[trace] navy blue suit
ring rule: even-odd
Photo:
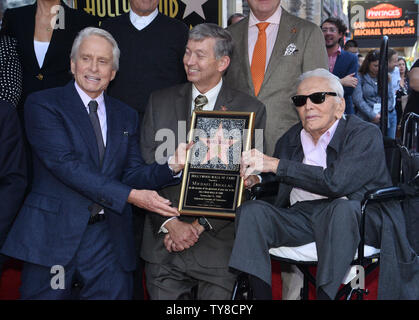
[[[358,78],[357,72],[359,67],[358,63],[358,59],[356,55],[350,52],[342,50],[338,56],[332,73],[341,79],[350,74],[355,73],[355,76]],[[345,110],[345,114],[354,114],[354,110],[352,98],[352,95],[355,89],[351,87],[344,87],[344,96],[346,105]]]
[[[102,166],[99,163],[98,149],[95,134],[86,109],[72,82],[63,87],[49,89],[31,94],[25,104],[25,122],[28,139],[32,149],[34,177],[32,189],[25,201],[11,230],[3,248],[3,253],[27,262],[49,268],[54,265],[66,266],[73,261],[83,246],[92,251],[100,250],[94,243],[90,244],[82,243],[87,231],[90,213],[88,208],[93,202],[105,207],[107,235],[116,261],[126,273],[135,269],[135,259],[131,206],[126,202],[131,189],[158,189],[164,186],[176,183],[167,164],[156,164],[146,165],[141,156],[138,144],[138,116],[136,111],[119,101],[104,94],[107,119],[107,144]]]
[[[11,103],[0,99],[0,248],[1,248],[13,221],[22,203],[27,181],[27,176],[25,154],[22,132],[16,110]],[[0,254],[0,275],[1,273],[3,259]]]

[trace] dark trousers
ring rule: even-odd
[[[141,251],[143,232],[144,226],[145,214],[144,210],[134,206],[132,206],[133,212],[133,217],[134,239],[135,243],[136,263],[136,269],[134,272],[133,297],[133,300],[144,300],[145,297],[144,292],[143,278],[144,272],[144,267],[145,261],[140,257]]]
[[[106,220],[88,226],[84,234],[75,256],[67,266],[47,267],[30,263],[25,263],[21,274],[22,284],[20,289],[21,295],[21,299],[40,299],[45,300],[68,299],[104,299],[109,300],[122,299],[127,300],[132,298],[132,272],[126,272],[122,270],[113,251],[109,238],[108,226]],[[59,279],[59,274],[63,274],[63,279]]]
[[[359,232],[360,202],[340,199],[330,200],[302,201],[289,208],[278,208],[263,201],[248,201],[241,206],[236,215],[236,237],[229,265],[233,268],[257,277],[271,285],[271,264],[269,249],[284,246],[294,247],[316,241],[318,260],[317,277],[316,275],[317,289],[321,288],[332,299],[336,294],[339,287],[355,254],[360,239]]]

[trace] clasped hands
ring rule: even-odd
[[[132,189],[128,197],[128,202],[140,208],[142,208],[148,211],[154,212],[163,216],[171,217],[174,216],[179,216],[178,208],[171,207],[171,201],[167,199],[160,196],[156,191],[148,190],[142,190]],[[186,161],[186,155],[188,150],[193,146],[193,142],[188,144],[184,143],[180,143],[175,153],[171,158],[168,164],[175,174],[180,172],[184,168]]]
[[[202,226],[195,220],[191,223],[185,222],[178,219],[172,219],[165,224],[165,227],[168,231],[164,238],[164,244],[166,248],[170,252],[179,252],[189,248],[193,246],[198,240],[201,233],[205,231],[204,227]]]

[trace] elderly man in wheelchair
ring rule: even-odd
[[[234,270],[247,274],[254,299],[272,299],[270,249],[284,246],[296,247],[315,242],[318,257],[316,281],[317,299],[334,299],[340,285],[356,253],[360,240],[361,202],[366,192],[393,185],[386,165],[382,134],[377,125],[363,121],[354,115],[344,116],[345,102],[343,95],[343,88],[338,78],[323,68],[304,73],[299,79],[297,93],[292,99],[301,121],[286,132],[277,142],[274,157],[270,157],[255,149],[242,153],[241,173],[247,187],[273,180],[280,183],[274,206],[262,200],[246,201],[238,210],[236,216],[236,237],[229,264]],[[365,243],[380,249],[380,265],[378,299],[419,299],[419,258],[410,247],[406,234],[403,213],[397,200],[391,200],[384,203],[373,203],[367,207],[365,218]]]

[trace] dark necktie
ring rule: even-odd
[[[202,111],[204,106],[208,103],[208,100],[206,96],[204,95],[199,95],[195,98],[194,102],[195,108],[194,106],[194,111]]]
[[[100,124],[97,112],[98,104],[95,100],[91,100],[88,104],[89,110],[89,117],[95,132],[98,147],[100,164],[102,165],[103,155],[104,157],[105,148],[102,133]]]

